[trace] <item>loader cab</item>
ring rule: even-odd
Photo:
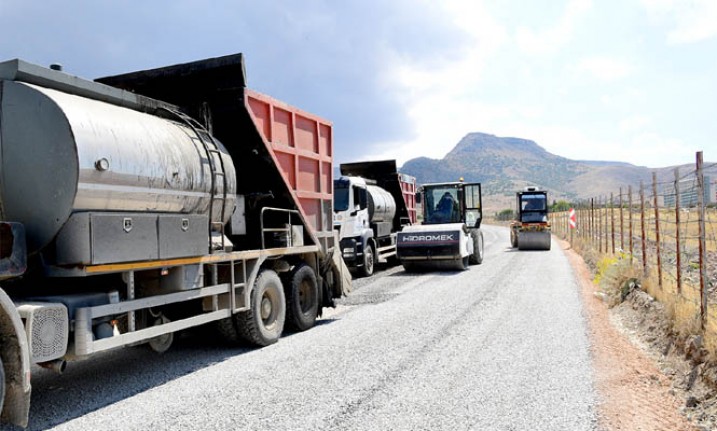
[[[538,190],[532,187],[525,191],[517,193],[516,214],[518,221],[525,223],[543,223],[548,221],[548,209],[547,192]]]
[[[416,199],[423,205],[423,224],[465,223],[469,227],[479,228],[482,218],[482,210],[481,187],[480,183],[469,183],[458,182],[454,183],[424,184]]]

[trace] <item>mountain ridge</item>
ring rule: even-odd
[[[480,132],[472,132],[464,136],[449,153],[441,159],[419,157],[406,161],[400,169],[401,172],[416,177],[418,184],[451,181],[481,182],[483,186],[484,206],[488,209],[511,208],[515,192],[529,185],[539,187],[548,191],[551,200],[566,200],[571,201],[615,194],[628,186],[639,187],[640,182],[649,185],[652,180],[652,172],[656,172],[660,181],[669,181],[673,176],[673,167],[649,168],[624,162],[573,160],[550,153],[534,141],[515,137],[502,137]]]

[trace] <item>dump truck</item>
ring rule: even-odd
[[[551,229],[548,217],[548,199],[546,191],[542,191],[535,187],[529,186],[524,191],[516,192],[515,220],[510,223],[510,236],[511,246],[520,250],[550,250],[551,246]]]
[[[404,227],[398,235],[397,244],[397,255],[405,270],[409,272],[434,269],[465,270],[471,264],[479,264],[483,262],[484,240],[480,227],[482,219],[482,196],[480,183],[466,183],[456,182],[426,184],[421,186],[417,195],[422,206],[423,212],[423,223]]]
[[[237,54],[90,81],[16,59],[0,63],[0,337],[0,419],[5,423],[27,426],[31,388],[31,363],[62,372],[68,361],[123,346],[144,344],[161,353],[169,348],[177,331],[208,324],[230,342],[248,342],[261,347],[277,342],[285,327],[298,332],[312,327],[323,309],[350,289],[351,277],[342,260],[331,221],[333,132],[332,123],[247,88],[243,55]]]
[[[338,231],[343,259],[349,268],[357,270],[362,277],[373,275],[375,263],[385,263],[395,260],[397,234],[403,227],[416,223],[415,193],[416,181],[414,177],[398,172],[395,160],[348,163],[340,165],[341,177],[334,180],[334,228]]]

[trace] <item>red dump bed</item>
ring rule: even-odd
[[[332,190],[333,184],[332,171],[333,137],[332,125],[329,121],[308,113],[268,96],[247,88],[244,93],[246,105],[257,128],[261,134],[285,180],[295,195],[305,219],[319,236],[331,235],[332,227]]]
[[[403,198],[411,224],[417,224],[416,199],[416,181],[415,177],[399,173],[398,175],[399,183],[401,187]]]

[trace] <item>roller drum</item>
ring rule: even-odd
[[[211,201],[212,179],[210,163],[202,142],[189,127],[183,124],[118,106],[20,82],[2,81],[0,89],[0,176],[0,217],[4,220],[22,222],[26,228],[29,253],[39,250],[52,240],[72,213],[86,211],[169,213],[208,215]],[[230,217],[235,204],[236,174],[231,158],[219,143],[221,155],[212,155],[218,168],[222,157],[227,183],[226,200],[214,199],[213,221],[219,221],[224,204],[224,224]],[[216,195],[223,195],[223,178],[216,175]]]

